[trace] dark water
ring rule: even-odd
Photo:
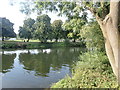
[[[2,87],[5,88],[47,88],[49,87],[54,83],[65,77],[68,73],[70,76],[73,63],[79,60],[78,57],[80,53],[81,49],[77,48],[59,48],[55,49],[39,49],[21,50],[16,50],[6,51],[2,51]]]

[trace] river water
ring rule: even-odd
[[[81,49],[79,48],[71,47],[73,48],[63,48],[45,49],[34,49],[16,50],[3,50],[2,53],[2,87],[5,88],[47,88],[51,86],[52,84],[57,82],[61,79],[65,77],[67,75],[71,75],[71,71],[74,63],[79,60],[78,56],[79,57]]]

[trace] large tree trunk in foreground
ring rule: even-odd
[[[118,81],[120,81],[120,77],[119,74],[120,72],[119,70],[120,66],[119,68],[120,63],[119,65],[120,61],[120,30],[119,30],[120,28],[118,27],[120,23],[120,1],[112,2],[115,0],[111,0],[110,5],[110,11],[108,15],[106,16],[104,20],[101,20],[100,18],[96,16],[96,18],[101,28],[103,35],[105,39],[105,45],[106,53],[110,62],[111,65],[114,73],[118,79]]]

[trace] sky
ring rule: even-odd
[[[23,24],[24,18],[25,20],[25,15],[23,14],[19,11],[20,9],[20,8],[19,4],[16,4],[12,6],[11,4],[10,6],[10,0],[0,0],[0,17],[5,17],[11,21],[13,24],[14,22],[14,26],[13,26],[15,33],[17,33],[18,35],[19,26],[22,26]],[[57,13],[51,13],[49,12],[48,14],[51,19],[51,23],[55,20],[61,19],[64,23],[66,19],[65,17],[59,17],[58,18]],[[31,18],[35,19],[37,16],[32,14],[31,17]],[[16,0],[18,2],[23,0]]]

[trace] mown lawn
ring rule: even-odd
[[[17,39],[19,40],[6,40],[4,41],[13,42],[24,42],[24,40]],[[29,42],[41,42],[38,40],[29,40]],[[25,41],[27,41],[26,38]]]
[[[21,40],[17,40],[13,41],[14,40],[10,41],[11,40],[7,41],[3,41],[0,47],[3,49],[12,49],[10,48],[14,49],[18,48],[25,49],[35,49],[46,48],[50,48],[65,47],[85,47],[84,43],[82,42],[50,42],[42,43],[38,41],[40,40],[32,40],[29,42],[25,42]]]

